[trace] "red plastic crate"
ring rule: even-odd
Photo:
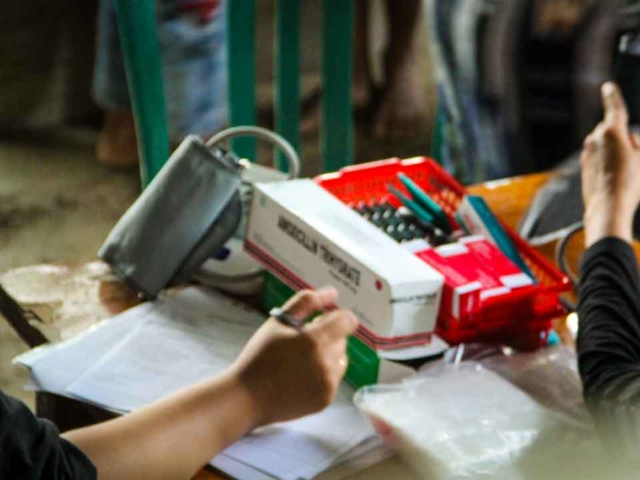
[[[481,308],[474,316],[473,326],[462,328],[438,326],[436,332],[450,344],[481,342],[508,344],[523,349],[536,349],[545,344],[552,326],[552,321],[566,312],[559,300],[559,295],[570,290],[571,286],[568,278],[512,230],[502,224],[538,281],[537,285],[498,297],[486,299]],[[434,161],[425,157],[404,160],[392,159],[348,167],[336,173],[322,175],[316,178],[316,182],[346,204],[351,206],[363,201],[376,202],[393,201],[387,190],[387,184],[392,184],[403,190],[401,183],[396,176],[401,172],[409,177],[442,206],[452,218],[466,191],[461,185]]]

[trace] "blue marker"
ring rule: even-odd
[[[483,235],[494,244],[514,263],[525,273],[532,278],[535,283],[536,278],[526,264],[509,236],[483,199],[477,196],[466,195],[463,199],[458,208],[456,217],[459,223],[470,233]]]

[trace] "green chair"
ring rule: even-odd
[[[155,0],[115,0],[119,28],[133,110],[138,133],[142,183],[146,185],[163,166],[169,155],[169,142],[166,116],[160,51],[157,38]],[[353,16],[353,0],[322,0],[322,46],[323,124],[321,136],[324,171],[334,171],[353,162],[353,140],[351,110],[351,51]],[[228,101],[230,126],[256,125],[255,76],[255,0],[227,0],[228,60]],[[275,107],[276,129],[299,151],[301,146],[300,129],[300,0],[277,0],[276,23],[276,103]],[[236,139],[232,147],[240,156],[255,159],[255,139]],[[284,169],[285,161],[279,157],[278,166]]]

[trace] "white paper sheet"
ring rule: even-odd
[[[134,328],[145,321],[153,312],[157,308],[156,304],[148,303],[133,308],[128,311],[98,325],[78,336],[70,340],[56,344],[43,346],[25,353],[15,358],[12,363],[26,367],[30,370],[30,380],[36,390],[64,395],[65,390],[68,386],[97,361]]]
[[[214,467],[234,478],[245,480],[278,480],[277,478],[263,473],[251,466],[227,456],[220,454],[212,461],[209,463]]]
[[[239,460],[251,458],[252,464],[260,465],[260,469],[266,473],[285,480],[313,478],[336,463],[341,457],[359,445],[375,436],[375,432],[352,403],[353,389],[344,383],[332,405],[323,412],[297,420],[267,427],[259,430],[233,445],[223,452],[227,456]]]
[[[136,327],[121,341],[66,389],[67,394],[119,411],[129,411],[139,408],[188,386],[221,373],[232,363],[263,320],[263,316],[253,311],[244,312],[242,318],[238,319],[238,312],[229,316],[228,304],[222,304],[213,309],[180,308],[174,303],[159,307],[147,320]]]

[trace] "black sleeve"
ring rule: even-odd
[[[640,283],[634,251],[628,243],[616,238],[606,238],[591,247],[583,257],[581,269],[580,299],[578,309],[580,324],[578,336],[578,355],[580,375],[583,381],[585,398],[589,404],[596,402],[621,402],[628,403],[640,400]]]
[[[87,457],[76,447],[71,443],[60,437],[57,428],[50,422],[36,418],[24,404],[0,392],[0,479],[97,479],[96,469]]]
[[[583,384],[585,400],[605,443],[616,456],[636,458],[638,445],[640,441],[640,339],[640,283],[636,258],[631,246],[620,239],[606,238],[591,247],[585,254],[582,261],[580,295],[578,310],[580,322],[577,345],[579,369]]]

